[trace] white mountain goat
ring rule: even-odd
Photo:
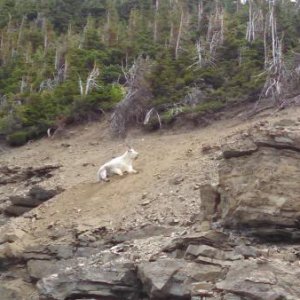
[[[110,181],[107,177],[113,174],[118,174],[116,175],[122,176],[125,172],[130,173],[137,173],[137,171],[133,169],[132,162],[133,164],[133,160],[137,159],[137,158],[139,154],[133,148],[129,147],[127,151],[122,155],[118,157],[114,158],[100,167],[97,173],[97,177],[98,181]]]

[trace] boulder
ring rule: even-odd
[[[258,147],[251,138],[243,136],[244,135],[238,135],[239,138],[232,140],[234,141],[229,141],[221,146],[221,150],[224,158],[228,159],[231,158],[245,156],[249,155],[257,151]]]
[[[232,294],[233,293],[227,293],[229,294],[225,294],[222,299],[223,300],[242,300],[246,298],[241,298],[240,296]]]
[[[212,265],[199,264],[191,262],[188,262],[182,259],[165,258],[154,262],[149,262],[141,263],[138,267],[138,275],[146,292],[150,299],[190,299],[191,295],[194,290],[194,283],[202,281],[215,282],[223,276],[223,271],[221,267]]]
[[[220,291],[231,293],[238,296],[243,296],[243,299],[269,300],[276,299],[300,299],[300,286],[299,282],[300,274],[300,269],[299,264],[294,264],[291,266],[290,264],[278,261],[273,261],[269,263],[260,264],[255,260],[243,260],[245,261],[234,262],[228,273],[223,281],[217,283],[216,286]]]
[[[27,283],[20,279],[15,279],[13,280],[5,281],[1,281],[0,286],[0,294],[1,299],[6,300],[38,300],[39,298],[37,294],[31,284]]]
[[[252,246],[240,245],[236,247],[235,246],[235,251],[233,251],[237,254],[239,254],[246,258],[254,257],[252,258],[254,258],[258,256],[258,250],[254,247]]]
[[[44,180],[53,176],[53,171],[54,171],[61,167],[62,166],[47,165],[35,168],[32,167],[22,168],[16,166],[14,167],[4,166],[0,167],[0,173],[1,171],[0,180],[0,184],[18,183],[24,181],[28,181],[33,178],[34,178],[39,182]]]
[[[77,299],[77,297],[83,299],[97,299],[136,300],[140,299],[141,287],[136,275],[136,268],[131,262],[123,260],[117,261],[110,261],[109,263],[103,264],[95,258],[83,259],[71,262],[70,265],[66,264],[62,270],[57,273],[51,275],[43,278],[36,283],[42,299],[55,299],[59,300],[68,299]]]
[[[55,274],[63,270],[68,266],[70,265],[70,262],[51,260],[29,260],[27,263],[27,269],[30,276],[32,278],[35,280],[50,276],[51,274]]]
[[[300,172],[300,132],[294,128],[286,127],[279,129],[271,125],[268,127],[256,127],[250,130],[247,134],[247,139],[241,134],[231,137],[228,143],[233,152],[229,155],[227,150],[223,150],[224,159],[220,162],[219,169],[219,185],[218,190],[221,199],[219,207],[220,211],[220,215],[225,227],[230,228],[269,228],[299,228],[300,212],[300,203],[298,199],[300,196],[300,186],[299,182]],[[293,233],[293,237],[297,237],[298,233]]]
[[[23,206],[15,205],[10,205],[4,209],[4,211],[7,216],[11,216],[16,217],[21,215],[31,210],[31,209],[32,208]]]
[[[185,253],[185,257],[191,256],[195,257],[202,256],[219,259],[223,257],[223,252],[218,249],[205,245],[189,245]]]
[[[24,193],[17,195],[10,196],[8,199],[10,201],[11,205],[7,206],[4,210],[5,214],[9,215],[10,216],[20,216],[43,203],[43,202],[48,200],[50,199],[56,195],[62,192],[62,189],[60,188],[49,190],[47,190],[39,186],[34,186],[28,191]]]
[[[209,230],[209,231],[202,233],[192,233],[185,236],[176,238],[172,240],[169,244],[166,245],[163,249],[164,252],[171,252],[177,249],[183,250],[187,249],[189,245],[206,245],[218,248],[226,247],[226,246],[228,242],[228,235],[225,233],[215,230]]]
[[[61,188],[47,190],[39,186],[33,186],[29,192],[29,196],[41,202],[47,201],[59,193],[63,191],[62,190]]]

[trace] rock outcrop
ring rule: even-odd
[[[88,299],[125,299],[136,300],[141,299],[142,290],[138,279],[136,275],[136,267],[131,261],[121,260],[114,260],[104,263],[99,256],[95,256],[91,259],[81,259],[69,261],[64,263],[59,266],[52,266],[57,272],[47,276],[43,276],[37,285],[42,299]],[[37,275],[43,275],[40,271]]]
[[[56,165],[46,165],[44,166],[39,167],[35,168],[33,167],[23,168],[19,167],[1,166],[0,169],[0,185],[22,182],[24,182],[22,181],[38,183],[42,181],[46,178],[49,178],[53,176],[53,171],[54,171],[60,168],[62,166]]]
[[[38,206],[44,202],[52,198],[56,195],[62,192],[61,188],[47,190],[39,186],[35,185],[28,191],[24,193],[17,195],[10,196],[7,201],[8,201],[8,205],[4,209],[4,213],[9,216],[19,216],[25,213]]]
[[[221,148],[224,159],[220,161],[219,170],[219,185],[217,189],[211,187],[211,191],[205,186],[202,190],[202,214],[211,216],[213,212],[218,219],[226,228],[237,229],[244,229],[264,239],[299,242],[300,238],[300,202],[297,200],[300,194],[300,143],[299,122],[284,120],[276,124],[272,125],[265,122],[261,122],[247,132],[241,133],[228,138]],[[215,194],[219,194],[219,199]]]
[[[217,289],[239,295],[243,299],[271,300],[272,299],[299,299],[300,293],[300,287],[299,283],[300,273],[300,268],[291,267],[288,263],[279,261],[265,262],[249,260],[246,260],[233,263],[224,281],[222,281],[216,284]]]

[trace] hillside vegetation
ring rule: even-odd
[[[248,0],[245,4],[229,0],[98,0],[27,0],[0,0],[0,132],[11,145],[19,145],[45,134],[48,128],[90,120],[98,120],[104,113],[116,110],[114,132],[122,134],[129,125],[143,123],[146,118],[151,128],[172,122],[177,115],[192,113],[197,116],[207,111],[214,111],[238,101],[254,101],[263,96],[272,96],[277,105],[286,99],[299,83],[299,69],[300,9],[300,2],[284,1]]]

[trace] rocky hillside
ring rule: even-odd
[[[0,289],[2,299],[119,299],[186,299],[247,300],[300,299],[300,226],[299,188],[300,128],[299,109],[285,111],[275,116],[261,116],[252,121],[242,122],[236,119],[218,122],[204,129],[175,134],[165,133],[143,136],[135,131],[130,140],[141,155],[136,164],[139,174],[113,179],[109,184],[95,183],[95,173],[99,163],[109,158],[113,147],[116,154],[124,147],[106,136],[104,124],[80,129],[67,140],[43,140],[2,154],[1,199],[3,222],[0,237],[0,264],[1,274]],[[16,211],[16,206],[28,207],[26,211],[19,211],[19,217],[13,217],[11,211]],[[22,162],[22,166],[17,166],[15,162]]]

